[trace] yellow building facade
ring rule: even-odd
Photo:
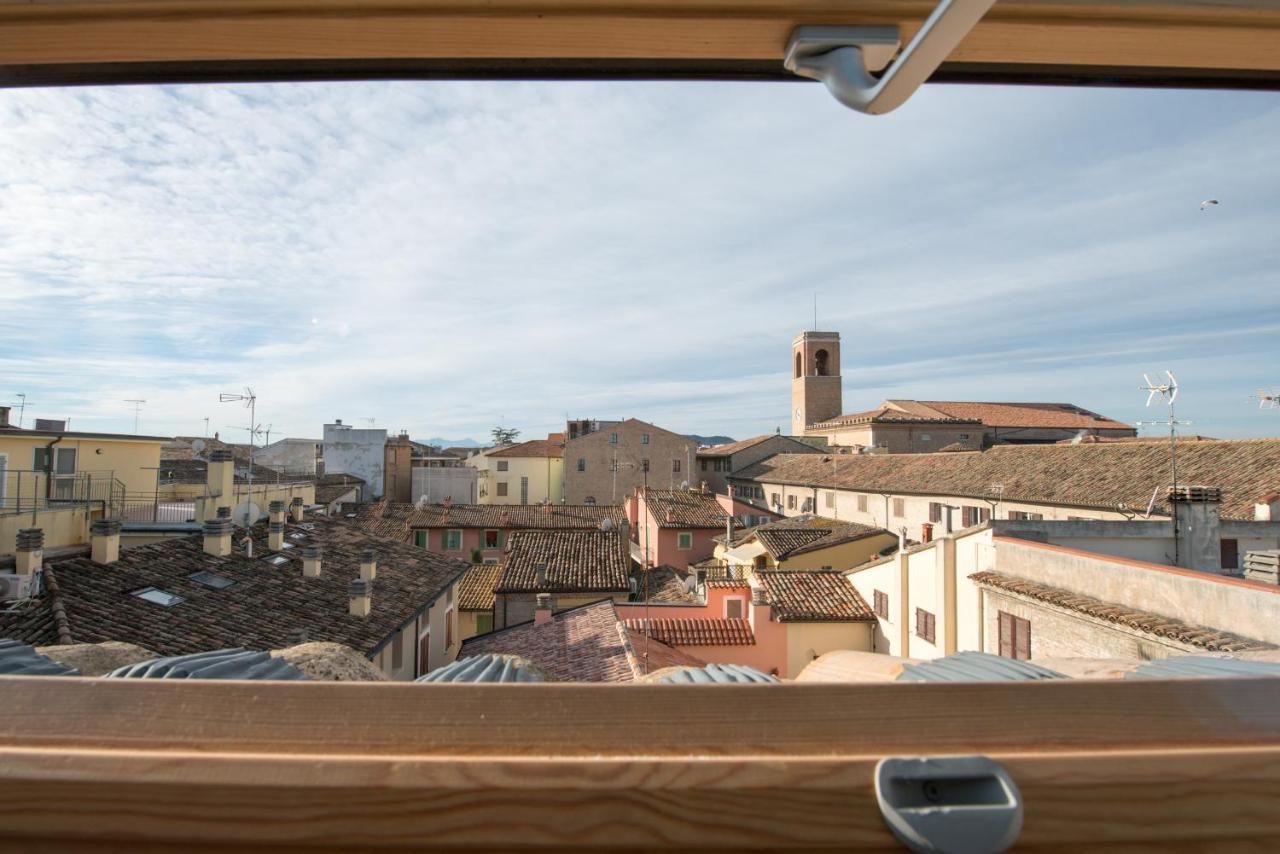
[[[467,464],[479,470],[477,494],[477,504],[511,504],[564,503],[564,463],[563,448],[556,443],[544,440],[535,440],[477,454],[467,460]]]

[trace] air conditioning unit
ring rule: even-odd
[[[34,575],[7,573],[1,573],[0,578],[0,601],[18,601],[27,599],[33,594],[36,588]]]

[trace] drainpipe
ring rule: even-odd
[[[46,507],[52,496],[52,480],[54,467],[53,454],[53,448],[62,441],[64,437],[60,435],[46,445],[46,465],[45,469],[46,479]],[[32,513],[33,526],[37,520],[37,516],[38,502],[33,502]]]

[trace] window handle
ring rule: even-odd
[[[1022,826],[1022,800],[1017,786],[1001,765],[984,756],[965,756],[901,758],[889,757],[881,760],[875,768],[875,793],[882,815],[892,832],[902,843],[915,852],[945,852],[949,854],[982,854],[1007,850],[1016,842]]]
[[[936,70],[990,8],[996,0],[942,0],[895,60],[890,63],[901,42],[898,27],[854,27],[804,26],[793,31],[784,60],[785,68],[797,75],[821,81],[839,102],[856,111],[874,115],[888,113],[904,103]],[[878,80],[870,72],[883,70],[888,69]]]

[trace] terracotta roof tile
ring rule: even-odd
[[[1110,419],[1070,403],[925,401],[891,400],[887,404],[918,413],[931,412],[962,419],[976,420],[991,428],[1100,429],[1133,429],[1130,425]]]
[[[503,568],[500,564],[474,565],[462,579],[458,587],[458,607],[460,611],[490,611],[494,605],[494,590]]]
[[[518,655],[536,664],[557,680],[587,682],[630,682],[642,675],[626,634],[622,629],[612,602],[606,600],[556,613],[549,622],[539,624],[528,622],[463,641],[459,654],[459,659],[494,653]]]
[[[617,528],[626,520],[625,510],[619,505],[499,505],[477,504],[430,505],[420,508],[411,503],[382,501],[377,503],[343,505],[341,514],[355,524],[380,535],[412,542],[414,529],[467,528],[496,529],[599,529],[604,521]]]
[[[628,630],[635,634],[645,635],[674,646],[702,646],[755,645],[755,638],[749,621],[745,619],[677,618],[657,618],[645,619],[625,619]]]
[[[758,571],[754,572],[779,622],[872,622],[877,618],[843,573],[836,571]]]
[[[755,446],[772,438],[778,434],[764,434],[759,436],[724,444],[699,449],[696,454],[700,457],[726,457]]]
[[[660,490],[650,489],[645,495],[646,504],[653,520],[662,528],[723,528],[728,515],[719,504],[714,495],[687,490]]]
[[[606,593],[629,592],[631,563],[627,542],[619,531],[541,530],[518,530],[510,535],[505,551],[504,569],[494,590],[500,593],[527,592],[599,592]],[[538,566],[545,566],[545,584],[539,585],[537,580]]]
[[[886,532],[878,527],[849,522],[844,522],[811,514],[780,519],[744,530],[741,535],[735,533],[734,542],[739,545],[755,538],[763,545],[776,562],[795,555],[827,548]]]
[[[979,423],[976,419],[958,418],[941,413],[930,414],[907,412],[882,405],[876,409],[843,415],[811,426],[815,427],[838,426],[851,426],[882,423],[943,424],[975,424]]]
[[[563,444],[559,444],[548,440],[531,440],[490,452],[486,455],[491,458],[497,457],[546,458],[562,458],[564,454]]]
[[[1108,602],[1089,596],[1036,582],[1015,578],[998,572],[984,571],[967,576],[980,586],[1016,594],[1100,619],[1211,651],[1234,652],[1269,649],[1275,649],[1273,645],[1210,628],[1196,626],[1177,619],[1158,615],[1151,612]]]
[[[869,492],[951,496],[985,499],[992,484],[1001,484],[1003,500],[1113,510],[1119,502],[1141,511],[1158,489],[1157,512],[1167,513],[1163,495],[1169,482],[1168,446],[1160,443],[998,446],[982,453],[872,455],[778,455],[748,467],[731,478],[736,481],[795,484]],[[1183,483],[1209,485],[1221,489],[1223,518],[1252,519],[1254,497],[1280,486],[1280,439],[1243,440],[1189,443],[1178,448],[1179,481]]]

